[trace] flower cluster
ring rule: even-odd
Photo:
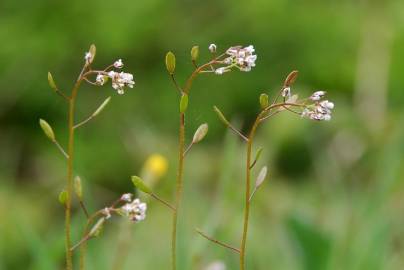
[[[323,120],[327,121],[331,120],[331,111],[334,107],[334,103],[331,102],[327,100],[320,100],[325,96],[326,92],[324,91],[317,91],[311,95],[309,99],[313,101],[314,101],[314,103],[306,107],[303,111],[301,115],[310,119],[319,121]]]
[[[139,222],[145,219],[146,217],[146,213],[147,207],[146,203],[141,202],[139,199],[135,199],[131,202],[129,202],[124,205],[120,208],[120,212],[131,220],[135,222]]]
[[[228,66],[217,68],[215,71],[216,74],[220,75],[231,70],[234,66],[235,67],[242,71],[246,72],[251,71],[252,67],[255,67],[255,62],[257,58],[257,55],[254,55],[255,50],[253,46],[251,45],[246,47],[239,46],[235,46],[230,48],[226,51],[226,58],[222,62]],[[210,49],[212,51],[210,46],[209,50]]]

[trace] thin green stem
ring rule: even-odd
[[[183,177],[184,159],[185,137],[185,114],[180,112],[180,117],[179,140],[179,158],[177,174],[176,185],[176,194],[175,211],[173,211],[173,217],[172,240],[171,248],[172,258],[172,269],[175,270],[176,268],[176,254],[177,234],[178,216],[178,212],[180,208],[182,198],[183,186]]]
[[[66,270],[73,270],[73,263],[71,247],[71,207],[72,203],[73,181],[73,173],[74,151],[74,120],[75,104],[78,90],[81,84],[82,80],[80,75],[73,88],[71,96],[69,100],[68,126],[69,134],[68,152],[67,177],[67,195],[65,213],[65,234],[66,240],[65,244],[66,254]]]
[[[245,260],[246,248],[247,236],[249,221],[250,204],[251,176],[251,168],[250,168],[252,156],[252,150],[253,142],[256,130],[260,122],[260,118],[263,113],[262,111],[257,117],[251,129],[249,136],[248,137],[247,145],[246,176],[246,180],[245,201],[244,216],[243,227],[243,231],[240,249],[240,270],[245,270]]]

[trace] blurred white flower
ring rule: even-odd
[[[96,78],[96,84],[100,85],[104,85],[106,81],[105,75],[101,74],[98,74]]]
[[[211,263],[204,269],[207,270],[226,270],[226,265],[221,261],[215,261]]]
[[[146,213],[147,207],[146,203],[142,203],[139,199],[136,199],[131,202],[124,205],[121,208],[122,213],[126,216],[131,220],[135,222],[143,221],[146,217]]]
[[[315,103],[306,107],[303,111],[301,115],[302,117],[306,117],[313,120],[322,121],[322,120],[326,121],[330,121],[332,117],[331,116],[331,111],[334,107],[334,103],[327,100],[320,101],[321,98],[325,95],[325,91],[318,91],[314,93],[310,96],[311,101],[312,100],[316,102]]]
[[[114,62],[113,66],[116,68],[122,68],[123,67],[123,63],[121,59],[118,59],[118,60]]]
[[[281,95],[283,96],[281,97],[290,97],[291,95],[291,88],[289,87],[285,87],[282,91]]]
[[[217,49],[217,48],[216,44],[210,44],[209,46],[209,50],[211,53],[215,53]]]
[[[87,63],[89,62],[92,57],[92,54],[90,52],[86,52],[85,55],[84,59],[85,59]]]
[[[326,93],[325,91],[317,91],[313,93],[310,97],[311,100],[315,101],[319,101]]]
[[[231,61],[242,71],[246,72],[250,71],[252,67],[255,67],[255,62],[258,56],[253,54],[255,51],[254,47],[251,45],[244,48],[240,47],[242,46],[237,46],[229,48],[226,52],[226,54],[230,56]],[[229,59],[225,59],[225,61],[229,62]]]
[[[226,69],[223,67],[219,67],[221,68],[217,68],[215,71],[215,74],[220,75],[222,75],[225,71],[226,73]]]
[[[131,202],[132,198],[133,195],[130,193],[126,193],[122,195],[121,198],[122,201]]]
[[[110,71],[108,74],[108,75],[112,80],[112,87],[117,90],[118,94],[124,94],[124,87],[128,87],[133,88],[133,87],[135,83],[133,79],[133,75],[129,73],[120,72],[120,73],[114,71]]]

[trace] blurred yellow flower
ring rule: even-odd
[[[144,165],[144,170],[148,173],[152,174],[154,177],[159,178],[163,176],[167,173],[168,166],[168,162],[166,158],[163,156],[159,154],[152,154],[146,161]]]

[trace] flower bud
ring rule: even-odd
[[[49,72],[48,73],[48,82],[50,87],[55,91],[57,91],[57,87],[55,82],[54,81],[52,74]]]
[[[132,183],[133,183],[135,187],[143,192],[148,194],[152,194],[152,190],[147,186],[146,186],[141,178],[137,176],[133,176],[131,177]]]
[[[111,97],[108,97],[108,98],[104,100],[104,101],[97,109],[93,114],[93,117],[97,116],[103,109],[107,106],[111,99]]]
[[[259,99],[261,107],[261,109],[264,109],[268,107],[269,105],[269,99],[268,95],[263,93],[263,94],[260,95],[260,99]]]
[[[255,187],[257,188],[261,186],[265,179],[267,174],[267,166],[264,166],[259,173],[256,180]]]
[[[213,106],[214,110],[218,116],[221,121],[227,126],[231,126],[230,125],[229,121],[228,121],[220,110],[215,106],[214,107]]]
[[[103,218],[100,218],[94,226],[93,226],[88,235],[90,236],[88,237],[98,237],[102,231],[103,227],[103,225],[105,222],[105,217],[101,217]]]
[[[65,205],[67,200],[67,192],[66,190],[62,190],[59,194],[58,197],[58,201],[63,205]]]
[[[180,104],[180,112],[183,113],[187,110],[188,104],[188,95],[184,93],[181,97]]]
[[[52,128],[45,120],[41,119],[39,121],[40,126],[45,134],[50,140],[54,142],[56,139]]]
[[[193,46],[191,50],[191,57],[192,61],[196,61],[198,59],[199,55],[199,46]]]
[[[174,74],[175,69],[176,65],[176,59],[174,54],[171,51],[166,54],[165,63],[166,61],[166,66],[167,70],[171,75]]]
[[[208,125],[209,124],[205,123],[201,125],[200,125],[194,134],[193,138],[192,143],[197,143],[201,141],[206,135],[208,131]]]
[[[82,199],[83,194],[82,190],[82,187],[81,178],[78,176],[77,175],[74,179],[74,190],[77,196],[81,201]]]

